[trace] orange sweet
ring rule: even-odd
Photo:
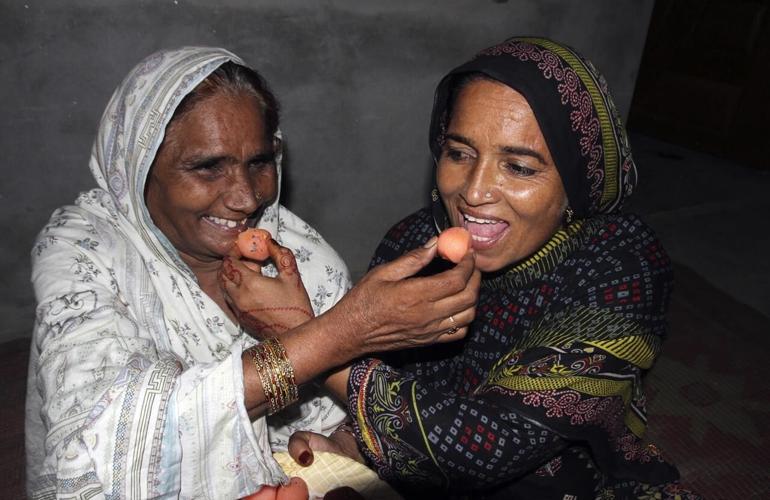
[[[471,247],[471,235],[467,230],[461,227],[450,227],[442,232],[439,236],[437,244],[438,253],[444,258],[457,264],[465,255]]]
[[[262,261],[266,260],[269,256],[268,243],[272,237],[268,231],[256,228],[249,228],[239,234],[237,240],[237,244],[240,251],[243,256],[253,260]]]
[[[301,477],[291,477],[288,484],[279,486],[277,491],[276,500],[308,500],[309,496],[309,490],[305,481]]]

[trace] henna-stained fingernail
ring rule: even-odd
[[[300,465],[307,467],[307,466],[311,465],[313,461],[313,457],[310,451],[303,451],[299,456],[298,458]]]

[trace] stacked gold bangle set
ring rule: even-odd
[[[261,382],[266,399],[269,404],[269,414],[274,414],[298,399],[298,390],[293,369],[284,347],[278,339],[270,338],[250,348],[251,357]]]

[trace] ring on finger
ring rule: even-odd
[[[459,329],[460,328],[456,325],[456,321],[451,314],[448,318],[448,319],[452,325],[451,328],[446,331],[447,334],[452,334],[456,333]]]

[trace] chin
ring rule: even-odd
[[[228,242],[212,242],[206,245],[205,253],[209,255],[210,258],[215,259],[221,259],[228,255],[234,244],[234,241],[230,241]]]
[[[487,258],[482,256],[477,253],[476,257],[475,266],[476,268],[485,273],[492,273],[497,271],[501,269],[505,266],[497,264],[495,259]]]

